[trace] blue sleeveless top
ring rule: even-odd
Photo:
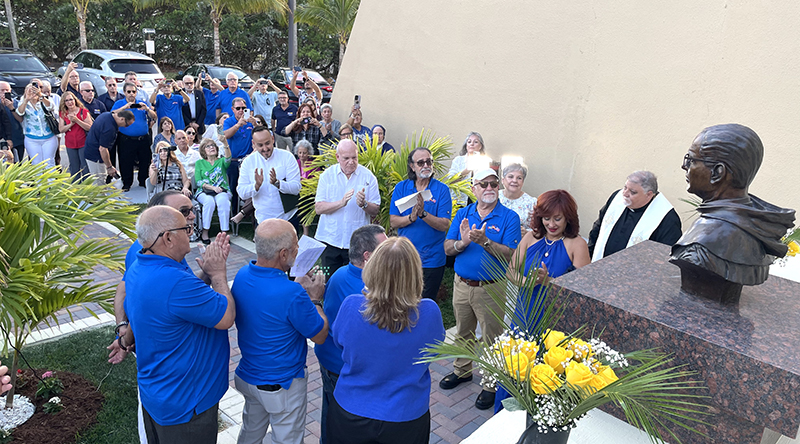
[[[574,269],[573,265],[562,239],[556,241],[549,245],[544,239],[531,245],[526,251],[524,272],[526,276],[532,267],[540,266],[543,261],[551,278],[558,277]],[[517,304],[516,315],[522,322],[513,322],[511,327],[516,326],[522,330],[531,331],[540,318],[546,306],[542,298],[537,305],[537,297],[543,289],[541,285],[535,285],[530,295],[520,292]]]

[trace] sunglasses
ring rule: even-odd
[[[81,90],[81,92],[93,92],[93,90]]]
[[[188,217],[192,212],[192,207],[183,207],[178,210],[184,217]]]
[[[478,182],[478,184],[481,188],[485,189],[490,188],[495,189],[499,187],[499,183],[495,181],[489,181],[491,182],[483,181],[482,182]]]
[[[425,159],[416,161],[416,165],[420,167],[427,166],[432,166],[433,162],[433,160],[429,158],[427,159]]]
[[[190,135],[194,135],[197,133],[193,131],[186,131],[186,134]]]
[[[135,94],[138,92],[134,90],[135,91],[128,90],[130,91],[125,91],[126,94]]]
[[[236,110],[245,110],[248,108],[244,107],[236,107],[232,109]]]

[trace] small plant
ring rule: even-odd
[[[0,429],[0,444],[6,444],[11,443],[14,439],[12,435],[12,431],[10,430]]]
[[[62,393],[64,389],[63,383],[50,371],[43,373],[42,378],[37,387],[36,394],[37,397],[46,398],[53,398],[54,396]]]
[[[55,414],[59,412],[64,408],[59,397],[51,397],[48,402],[43,405],[43,409],[45,413],[51,414]]]

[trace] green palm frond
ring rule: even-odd
[[[327,34],[335,35],[341,45],[346,45],[350,34],[352,30],[359,6],[361,0],[308,0],[306,3],[298,6],[295,15],[295,21],[316,27]]]

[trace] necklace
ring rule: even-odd
[[[544,257],[549,257],[549,253],[552,249],[552,246],[557,242],[563,239],[565,237],[563,236],[558,239],[551,241],[548,240],[546,236],[545,236],[544,240],[546,244],[549,248],[547,250],[544,255]]]

